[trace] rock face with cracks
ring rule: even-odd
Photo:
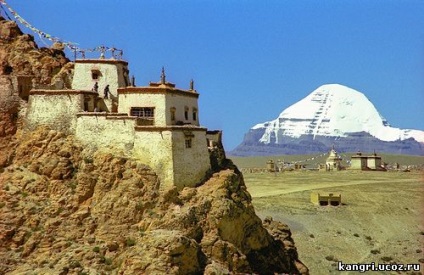
[[[63,274],[85,272],[89,274],[105,273],[132,274],[202,274],[256,273],[265,274],[281,273],[308,274],[307,270],[299,260],[288,227],[268,218],[263,224],[256,215],[241,174],[236,167],[230,165],[213,174],[204,184],[195,188],[185,188],[179,191],[175,188],[160,191],[158,178],[150,168],[137,161],[122,156],[84,150],[73,138],[56,131],[41,128],[34,132],[24,134],[19,130],[10,144],[9,161],[0,168],[0,257],[5,260],[0,263],[0,273],[18,274],[27,272]]]
[[[69,78],[73,65],[65,56],[63,49],[58,42],[50,48],[43,47],[39,48],[35,42],[34,37],[28,34],[23,34],[15,22],[6,20],[0,16],[0,75],[21,75],[32,76],[34,80],[34,85],[50,85],[61,78],[64,82],[64,86],[70,88]]]

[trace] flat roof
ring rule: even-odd
[[[115,59],[77,59],[76,58],[75,63],[86,63],[91,64],[95,63],[110,64],[119,64],[128,65],[128,62],[123,60]]]
[[[98,96],[98,93],[90,90],[84,90],[64,89],[56,90],[44,89],[33,89],[28,93],[31,95],[57,95],[76,94],[85,94]]]
[[[177,126],[173,125],[171,126],[135,126],[135,130],[138,131],[171,131],[175,130],[186,131],[207,131],[207,128],[202,127],[198,126],[191,125]]]
[[[131,86],[123,88],[118,88],[117,92],[119,93],[117,94],[174,94],[198,98],[199,94],[194,90],[184,90],[168,87],[153,87],[149,86],[139,87],[129,87]]]

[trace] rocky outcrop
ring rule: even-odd
[[[21,75],[32,76],[36,85],[50,85],[53,79],[61,70],[63,66],[69,62],[61,48],[57,44],[50,48],[39,48],[35,42],[33,36],[27,34],[23,34],[15,22],[6,20],[0,16],[0,75]]]
[[[53,130],[40,129],[27,136],[20,136],[20,132],[10,145],[11,151],[6,162],[0,170],[0,256],[3,260],[0,264],[0,273],[22,274],[28,272],[60,274],[81,273],[93,274],[114,272],[120,274],[213,274],[250,273],[271,274],[275,273],[308,274],[307,269],[300,262],[289,230],[286,226],[268,219],[263,223],[256,215],[241,174],[237,169],[228,169],[217,172],[201,186],[194,188],[185,188],[179,192],[176,188],[160,191],[158,178],[150,168],[136,161],[121,156],[83,149],[72,137]]]
[[[19,96],[15,94],[11,79],[7,77],[0,76],[0,137],[10,136],[16,133],[17,127],[17,115],[19,111],[20,103],[21,105]]]

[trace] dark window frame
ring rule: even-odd
[[[96,69],[92,69],[94,70],[91,70],[91,76],[92,80],[99,80],[102,75],[100,71],[101,70]]]
[[[171,115],[171,121],[173,121],[173,123],[176,119],[176,109],[175,107],[171,107],[170,109]]]
[[[154,117],[155,111],[155,107],[131,107],[130,112],[130,116],[134,116],[138,117],[147,118],[153,119]]]
[[[193,108],[193,114],[192,112],[193,121],[197,121],[197,109],[195,108]]]

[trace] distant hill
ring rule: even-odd
[[[424,131],[411,129],[402,129],[393,127],[381,116],[372,103],[368,100],[364,94],[348,87],[337,84],[328,84],[320,87],[304,98],[286,109],[274,120],[254,125],[245,136],[243,142],[228,154],[236,156],[270,155],[283,154],[312,154],[326,151],[334,144],[340,152],[359,151],[375,151],[395,154],[424,155]]]

